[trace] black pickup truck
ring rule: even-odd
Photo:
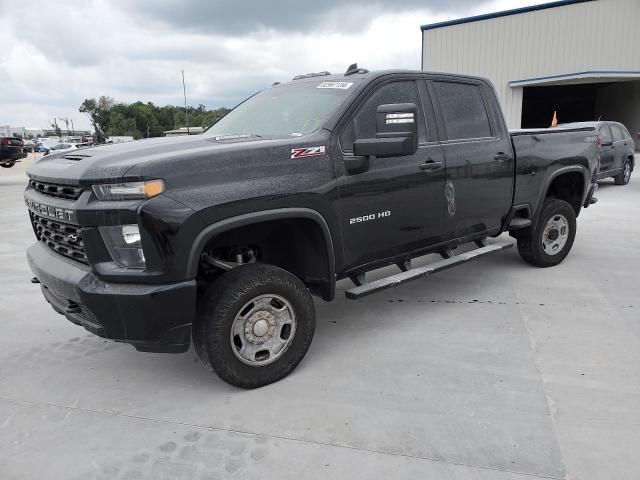
[[[146,140],[50,155],[29,167],[25,199],[37,241],[27,250],[30,266],[49,304],[71,321],[100,336],[132,344],[140,351],[184,353],[192,342],[204,364],[229,383],[249,389],[282,379],[301,361],[311,343],[315,325],[313,294],[327,301],[334,299],[337,280],[350,279],[356,285],[345,292],[352,299],[451,267],[513,245],[510,241],[489,240],[506,231],[516,238],[520,255],[529,263],[543,268],[561,263],[573,245],[580,210],[593,202],[598,155],[597,134],[593,127],[508,132],[492,84],[481,78],[410,71],[369,72],[354,65],[343,75],[307,74],[252,95],[202,135]],[[367,283],[365,272],[396,264],[400,273]],[[412,268],[410,259],[433,252],[444,257],[431,265]],[[456,246],[467,243],[475,249],[455,255]]]

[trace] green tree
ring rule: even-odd
[[[104,136],[130,135],[137,139],[142,138],[163,136],[165,131],[186,126],[184,107],[168,105],[164,106],[157,106],[151,102],[117,103],[108,97],[100,97],[100,100],[86,99],[81,106],[79,110],[89,115],[97,135],[101,132],[103,141]],[[222,107],[208,111],[205,105],[200,104],[196,107],[188,107],[189,125],[193,127],[208,127],[228,113],[229,109]]]
[[[86,113],[90,120],[95,131],[98,143],[105,143],[105,134],[108,128],[109,114],[114,104],[113,98],[105,96],[101,96],[98,100],[94,99],[85,99],[78,110],[82,113]]]

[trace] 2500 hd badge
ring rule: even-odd
[[[351,218],[349,222],[350,225],[366,222],[378,219],[386,218],[391,216],[391,211],[387,210],[387,211],[380,212],[376,214],[372,214]]]

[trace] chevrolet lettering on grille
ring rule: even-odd
[[[30,210],[40,215],[46,216],[48,217],[65,221],[73,221],[74,212],[71,210],[60,208],[54,207],[36,202],[30,199],[25,199],[25,203]]]

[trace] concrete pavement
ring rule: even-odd
[[[316,301],[318,323],[314,342],[305,360],[291,376],[276,384],[253,391],[236,390],[205,371],[192,354],[168,355],[137,353],[132,347],[102,340],[67,322],[46,304],[37,285],[31,285],[24,252],[34,237],[21,198],[25,163],[0,171],[0,277],[4,290],[0,307],[0,479],[301,479],[431,478],[436,479],[640,479],[640,304],[637,293],[640,275],[640,170],[627,187],[616,187],[610,179],[602,183],[598,204],[582,212],[573,251],[563,264],[551,269],[536,269],[522,262],[515,249],[354,302],[343,298],[342,290],[333,304]]]

